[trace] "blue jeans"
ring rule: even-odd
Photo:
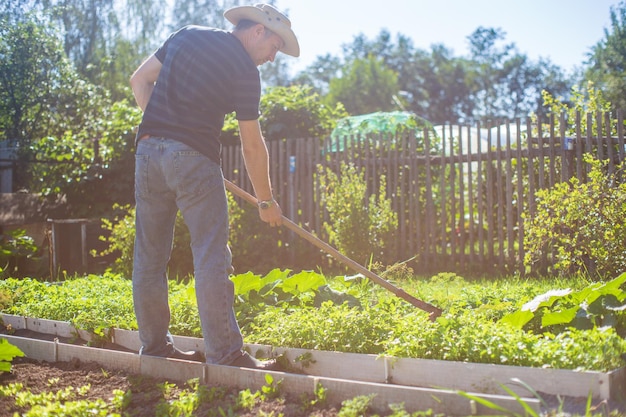
[[[206,359],[208,363],[228,363],[240,355],[243,344],[242,336],[233,310],[234,286],[229,277],[232,256],[228,244],[228,207],[221,166],[183,143],[165,138],[149,137],[138,142],[136,154],[135,181],[136,213],[136,232],[132,283],[134,305],[142,347],[140,353],[155,356],[166,356],[174,350],[173,341],[169,331],[170,311],[168,301],[168,284],[166,270],[172,247],[175,219],[179,209],[190,232],[194,268],[196,297],[205,346]]]

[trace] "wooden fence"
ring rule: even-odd
[[[370,191],[376,193],[379,177],[386,176],[387,195],[400,222],[396,235],[397,262],[416,257],[411,265],[417,273],[454,272],[468,274],[528,272],[523,263],[524,214],[530,218],[534,215],[536,191],[576,176],[584,182],[589,168],[583,160],[583,154],[590,153],[607,162],[609,173],[624,159],[624,124],[622,116],[605,113],[578,114],[568,119],[565,114],[540,122],[519,120],[485,126],[469,126],[447,125],[428,130],[395,136],[344,137],[336,141],[326,138],[293,139],[269,142],[271,176],[276,196],[286,216],[326,240],[323,224],[329,217],[320,203],[320,189],[317,174],[319,168],[331,168],[337,173],[342,163],[350,163],[362,169]],[[224,177],[251,191],[238,145],[230,145],[223,148]]]

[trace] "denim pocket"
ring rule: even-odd
[[[179,194],[184,195],[195,195],[204,194],[218,188],[223,188],[223,178],[220,166],[216,163],[197,151],[187,150],[183,151],[177,151],[174,164],[176,172]]]

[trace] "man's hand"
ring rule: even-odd
[[[272,205],[266,208],[259,207],[259,213],[261,220],[267,223],[272,227],[278,226],[282,225],[282,212],[280,207],[276,201]]]

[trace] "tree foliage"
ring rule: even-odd
[[[533,112],[542,113],[541,106],[541,91],[546,90],[555,95],[567,95],[570,85],[565,80],[561,70],[546,59],[541,59],[536,63],[531,61],[526,55],[519,52],[514,43],[502,44],[505,40],[505,32],[500,29],[480,27],[468,37],[471,53],[469,64],[471,99],[475,106],[469,120],[487,120],[491,119],[524,117]]]
[[[327,105],[319,94],[315,93],[310,86],[295,85],[287,87],[269,87],[261,98],[260,107],[261,113],[260,122],[267,140],[273,140],[289,138],[305,138],[316,137],[323,138],[329,134],[335,126],[338,119],[348,116],[342,104],[338,103],[333,106]],[[233,114],[227,116],[222,134],[222,143],[239,141],[238,126]]]
[[[371,54],[364,59],[356,59],[349,64],[341,77],[332,79],[329,86],[328,100],[332,104],[343,103],[348,113],[355,115],[369,113],[377,111],[390,111],[395,109],[394,96],[398,94],[399,88],[397,74],[385,65],[382,60]]]
[[[617,5],[611,8],[610,16],[611,22],[611,28],[604,31],[604,38],[592,48],[590,56],[589,67],[586,74],[588,78],[596,83],[605,93],[607,98],[613,105],[617,109],[626,109],[626,2],[622,1]]]
[[[59,109],[59,95],[62,88],[71,72],[71,68],[63,53],[62,45],[51,27],[35,17],[27,16],[15,22],[4,16],[0,22],[0,84],[0,139],[17,141],[21,149],[27,148],[30,138],[50,133],[52,127],[49,119],[52,115],[51,109]]]
[[[361,78],[349,74],[353,62],[367,61],[369,55],[374,55],[386,68],[396,72],[397,78],[395,108],[414,112],[436,124],[447,122],[471,122],[493,118],[525,117],[532,112],[541,113],[541,91],[546,90],[556,95],[567,95],[572,84],[561,69],[545,58],[535,62],[519,52],[514,43],[504,43],[506,34],[500,29],[480,27],[468,37],[471,53],[466,57],[454,56],[451,50],[442,45],[433,45],[430,50],[417,50],[411,40],[400,33],[394,37],[387,30],[383,30],[371,41],[361,34],[354,37],[353,42],[342,46],[343,56],[339,57],[328,55],[320,57],[309,67],[296,76],[295,82],[312,84],[322,95],[330,91],[331,82],[338,84],[352,102],[365,95],[364,86]],[[380,94],[375,87],[365,84],[368,93],[376,97]],[[381,106],[374,111],[383,111],[388,108]],[[351,114],[350,106],[344,103]]]

